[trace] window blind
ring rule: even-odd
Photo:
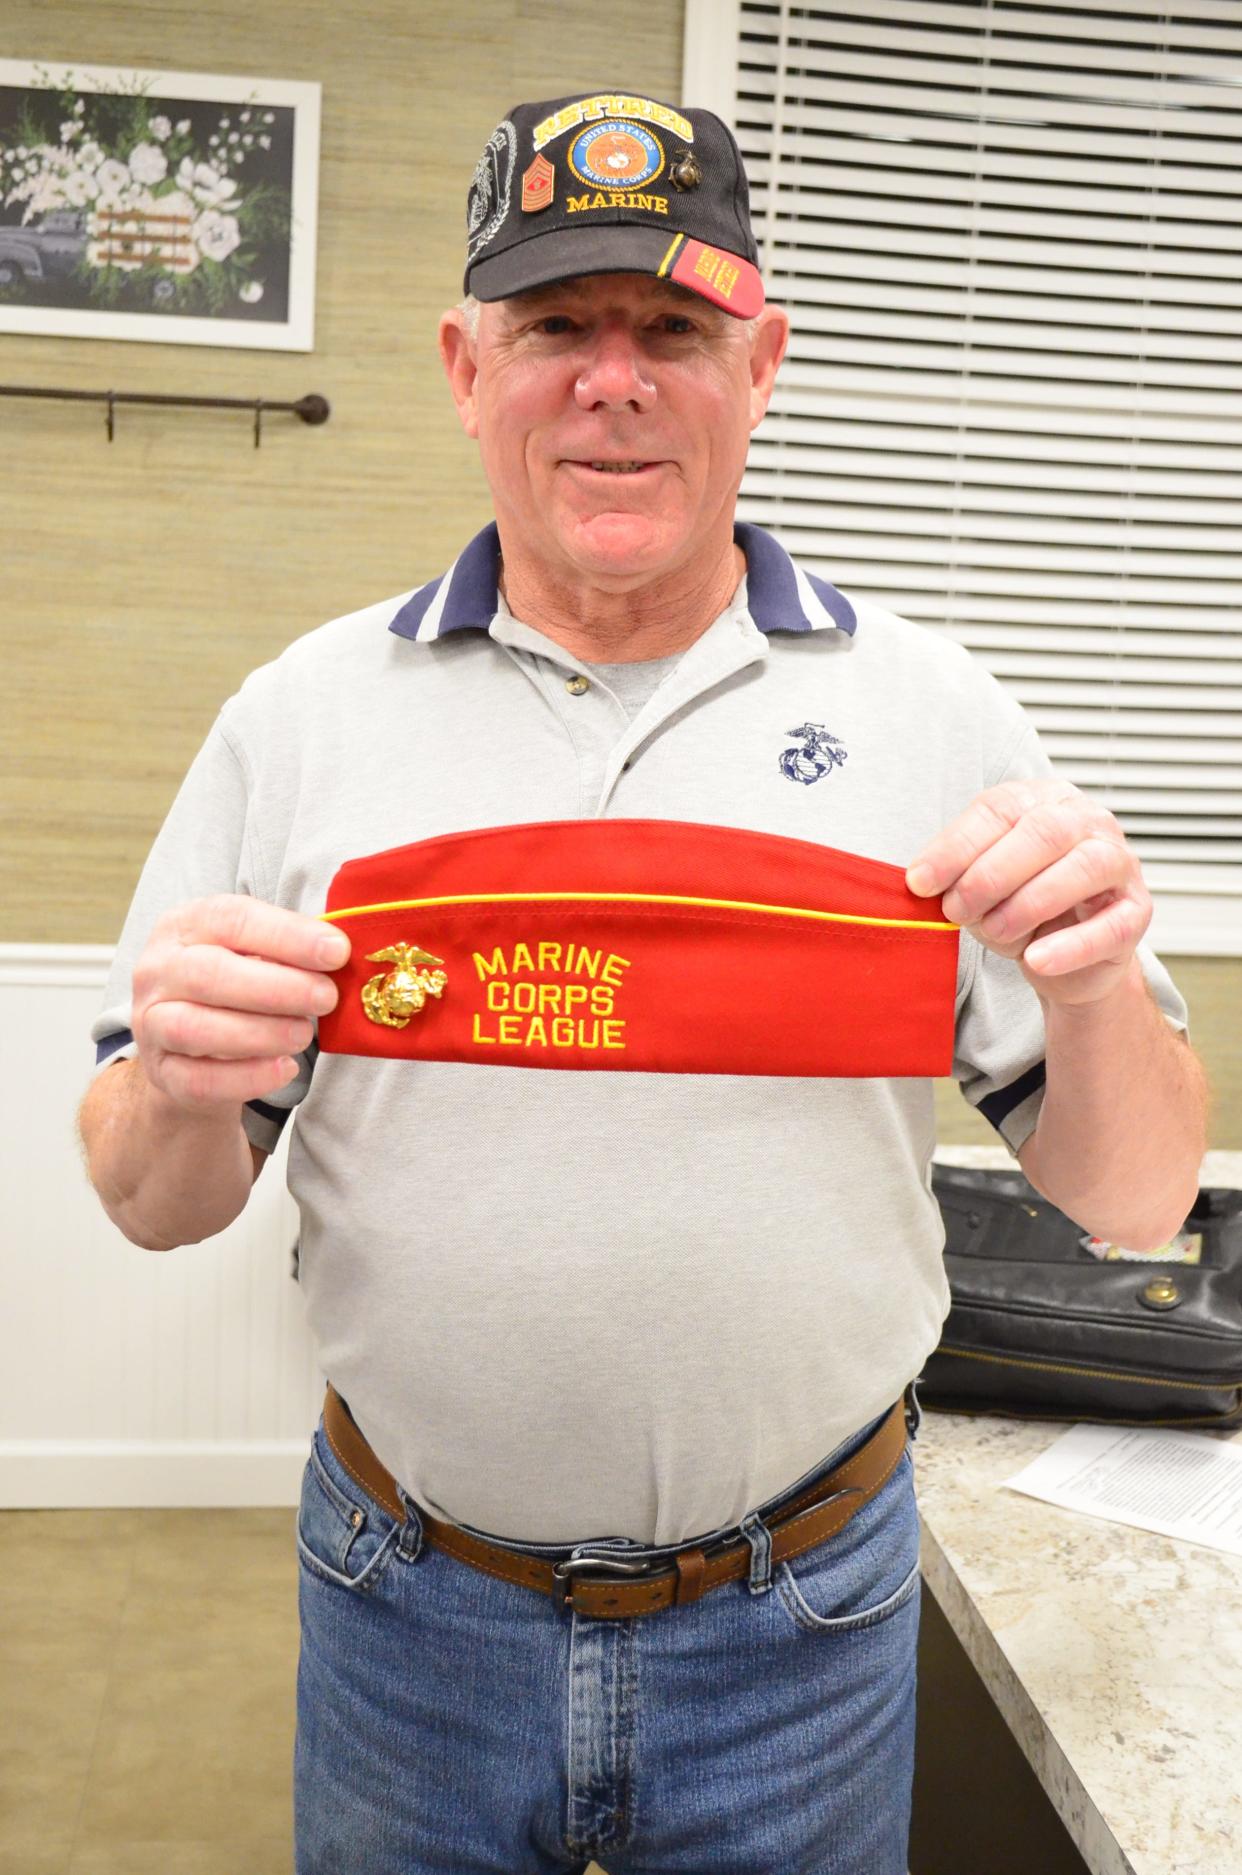
[[[1198,948],[1242,950],[1242,227],[1242,9],[1235,0],[1099,0],[1071,8],[986,0],[856,0],[843,8],[738,0],[732,119],[752,183],[752,215],[771,295],[790,309],[794,333],[769,416],[753,441],[739,513],[772,529],[807,567],[968,645],[1027,708],[1058,768],[1118,814],[1155,889],[1194,895],[1217,937]]]

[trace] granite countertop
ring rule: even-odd
[[[924,1577],[1094,1875],[1239,1875],[1242,1862],[1242,1557],[1083,1515],[999,1487],[1063,1434],[1066,1425],[926,1412],[915,1452]],[[1200,1179],[1203,1184],[1242,1185],[1242,1153],[1208,1153]],[[935,1156],[945,1162],[1015,1168],[1005,1148],[943,1148]],[[1242,1445],[1242,1432],[1211,1435]]]

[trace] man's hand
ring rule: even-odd
[[[920,896],[942,893],[945,916],[968,929],[988,949],[1016,960],[1042,1000],[1069,1006],[1102,1001],[1123,983],[1153,912],[1138,862],[1114,816],[1063,779],[1010,780],[982,793],[928,844],[906,873],[907,885]]]
[[[152,1085],[189,1112],[240,1104],[272,1093],[297,1075],[295,1056],[313,1039],[313,1017],[334,1008],[338,989],[325,971],[339,968],[349,956],[349,940],[339,927],[241,895],[223,895],[182,904],[161,917],[134,968],[132,1025],[144,1073]]]

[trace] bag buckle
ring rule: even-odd
[[[572,1607],[573,1576],[580,1572],[596,1572],[600,1578],[606,1579],[611,1575],[635,1577],[649,1575],[662,1565],[656,1561],[626,1561],[617,1556],[582,1556],[569,1558],[552,1565],[553,1586],[552,1597],[555,1608],[564,1609],[567,1604]]]

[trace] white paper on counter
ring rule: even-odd
[[[1242,1554],[1242,1449],[1205,1435],[1171,1429],[1140,1429],[1077,1424],[1017,1475],[1003,1482],[1006,1487],[1060,1506],[1233,1553]]]

